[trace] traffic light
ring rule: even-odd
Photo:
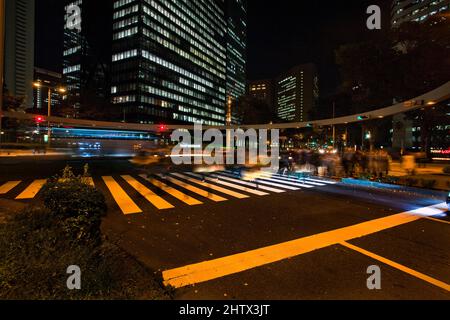
[[[44,117],[42,116],[37,116],[35,117],[35,121],[38,125],[39,124],[45,121]]]
[[[168,130],[168,129],[167,125],[162,124],[158,126],[158,131],[160,132],[164,132]]]

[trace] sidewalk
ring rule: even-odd
[[[424,168],[420,167],[417,165],[415,169],[415,175],[424,175],[443,174],[443,171],[445,167],[450,165],[450,164],[425,164]],[[409,174],[402,166],[400,162],[392,162],[390,165],[390,170],[389,175],[392,176],[397,177],[408,176]]]
[[[68,155],[70,154],[66,152],[56,151],[51,150],[49,151],[45,151],[35,152],[32,150],[0,150],[0,157],[34,157],[53,156],[57,156]]]

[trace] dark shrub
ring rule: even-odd
[[[87,173],[87,168],[85,168],[85,175],[76,177],[68,166],[64,171],[62,177],[56,177],[48,181],[44,188],[43,196],[45,206],[56,218],[61,220],[63,229],[74,241],[89,241],[93,240],[100,241],[100,230],[101,218],[107,211],[104,195],[86,182]]]
[[[44,204],[53,214],[68,218],[83,216],[90,218],[99,218],[105,213],[106,209],[104,196],[99,191],[77,179],[70,180],[50,181],[46,184],[44,191]]]
[[[171,298],[155,278],[152,272],[146,269],[115,245],[107,241],[99,246],[93,242],[89,243],[74,242],[71,237],[61,226],[68,221],[60,219],[47,209],[43,208],[28,208],[13,217],[9,222],[0,225],[0,299],[28,300],[55,299],[131,299],[141,298],[152,299],[166,299]],[[68,290],[66,285],[67,277],[67,268],[71,265],[78,265],[82,271],[82,285],[81,290]]]

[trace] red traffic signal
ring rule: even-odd
[[[45,120],[43,116],[36,116],[35,118],[35,122],[39,124],[40,123],[44,122]]]
[[[166,125],[161,124],[161,125],[158,126],[158,131],[160,132],[164,132],[168,130],[168,126]]]

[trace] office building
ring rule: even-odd
[[[276,111],[275,107],[275,103],[274,92],[275,94],[273,79],[264,79],[262,80],[249,81],[247,90],[249,95],[252,97],[265,102],[269,106],[271,110]]]
[[[35,15],[35,0],[9,0],[5,2],[5,50],[4,73],[5,86],[9,95],[19,98],[24,98],[23,108],[31,108],[33,105],[33,89],[32,85],[33,81],[34,59],[34,42],[35,37],[34,33]]]
[[[397,26],[404,22],[410,21],[421,22],[426,21],[430,17],[438,14],[450,12],[450,0],[394,0],[392,6],[392,26]]]
[[[306,64],[297,66],[278,77],[276,81],[276,101],[278,118],[287,122],[303,122],[311,120],[311,114],[315,107],[319,96],[319,92],[318,77],[316,69],[313,64]]]
[[[34,68],[34,82],[38,82],[43,84],[44,86],[34,87],[34,108],[47,110],[48,104],[48,87],[55,88],[62,86],[63,82],[62,74],[48,70],[40,68]],[[63,96],[59,93],[53,90],[51,98],[51,106],[54,107],[60,106]]]
[[[112,69],[112,82],[111,91],[113,104],[124,112],[127,122],[154,123],[189,123],[200,122],[207,125],[223,125],[226,119],[227,88],[235,87],[234,83],[227,85],[227,53],[227,35],[229,28],[226,17],[227,2],[222,0],[205,0],[199,1],[177,0],[119,0],[114,2]]]
[[[77,6],[81,9],[81,13],[83,13],[83,0],[77,0],[75,1],[67,1],[65,8],[64,42],[63,61],[63,72],[65,84],[70,102],[75,110],[79,110],[81,103],[82,71],[82,64],[84,64],[84,60],[87,53],[87,42],[82,32],[81,32],[83,24],[82,15],[79,16],[81,29],[71,28],[68,25],[68,20],[70,16],[68,12],[69,7],[73,6]]]
[[[246,93],[246,69],[247,29],[247,0],[226,0],[227,37],[226,35],[227,51],[227,96],[228,96],[235,100]]]
[[[64,46],[63,57],[63,71],[64,83],[68,93],[68,103],[74,110],[75,117],[83,107],[90,108],[104,102],[109,102],[110,96],[110,87],[109,74],[111,51],[111,38],[110,40],[111,28],[112,0],[105,0],[100,3],[96,1],[78,0],[74,0],[65,2]],[[102,14],[97,14],[101,8]]]

